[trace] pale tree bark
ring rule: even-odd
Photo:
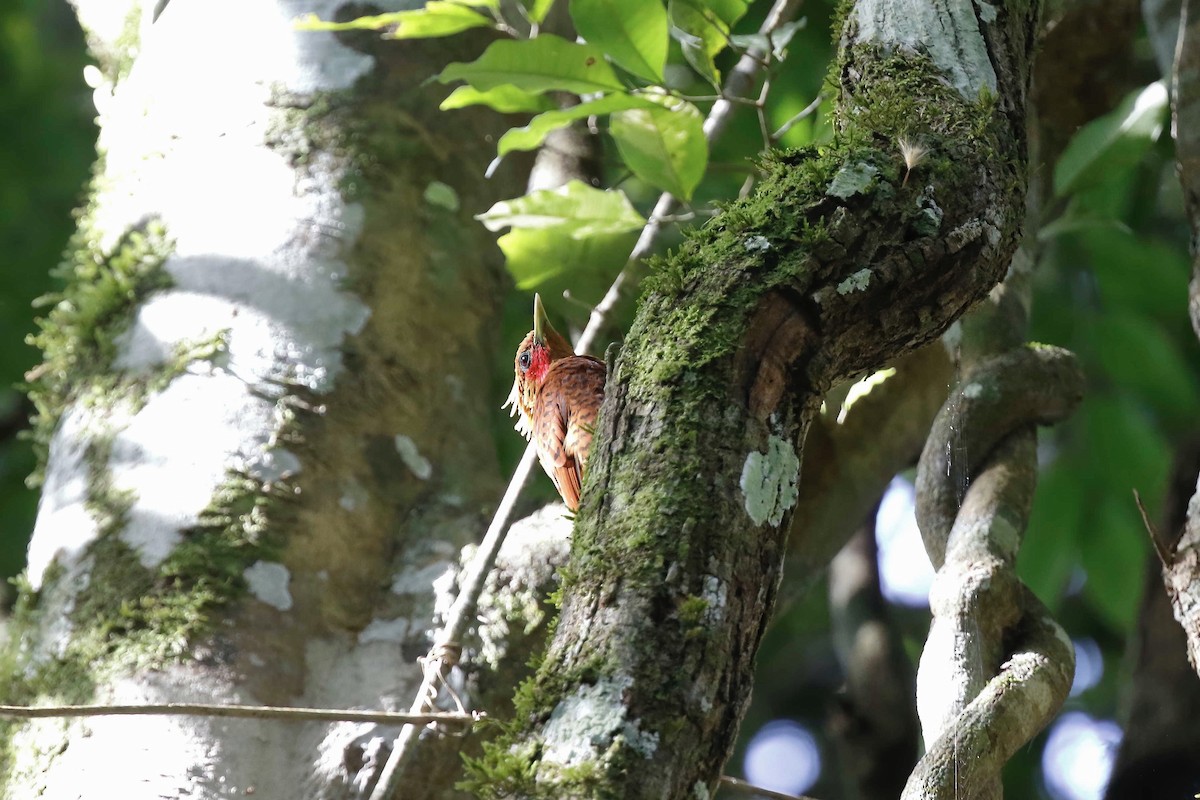
[[[779,156],[754,196],[726,210],[665,264],[645,297],[609,383],[565,577],[563,611],[548,654],[518,705],[520,730],[494,746],[476,776],[496,796],[670,798],[711,797],[749,695],[754,655],[774,602],[800,465],[798,447],[821,395],[833,384],[931,340],[1000,279],[1014,253],[1024,211],[1026,98],[1038,3],[1019,3],[857,2],[849,9],[839,61],[839,134],[827,151]],[[907,176],[899,147],[901,137],[928,148],[928,157]]]
[[[460,548],[477,537],[500,485],[493,444],[492,343],[504,282],[498,251],[470,217],[513,188],[509,179],[485,185],[487,115],[437,112],[437,98],[419,84],[464,45],[382,43],[374,33],[344,39],[293,30],[292,19],[307,12],[331,19],[340,5],[322,0],[132,4],[78,0],[75,5],[107,82],[98,92],[102,159],[74,258],[88,267],[48,318],[46,365],[30,377],[53,434],[25,592],[13,627],[4,685],[10,700],[25,702],[224,702],[404,710],[421,679],[414,659],[425,652],[439,588],[449,591]],[[337,798],[366,796],[396,731],[377,725],[154,717],[33,722],[5,727],[4,797],[188,797]],[[412,796],[448,796],[460,763],[456,752],[427,757]],[[509,566],[514,586],[546,580],[537,570]],[[491,639],[490,649],[523,666],[528,654]],[[468,690],[491,706],[486,667]],[[496,621],[539,609],[512,601]]]
[[[1074,652],[1067,634],[1016,575],[1015,562],[1028,520],[1037,474],[1035,425],[1053,423],[1065,417],[1082,400],[1083,375],[1071,354],[1058,348],[1023,345],[1029,301],[1030,253],[1021,249],[1004,283],[955,330],[962,379],[934,422],[918,468],[916,514],[927,553],[937,571],[930,590],[931,625],[917,674],[917,705],[926,751],[901,796],[907,800],[962,797],[983,799],[1002,797],[1000,773],[1007,760],[1051,720],[1067,696],[1074,671]]]

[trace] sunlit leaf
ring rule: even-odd
[[[659,0],[571,0],[570,11],[576,30],[586,41],[601,48],[619,65],[635,75],[656,83],[662,82],[668,47],[668,28],[667,13]]]
[[[374,30],[391,29],[385,36],[395,39],[433,38],[448,36],[473,28],[490,26],[494,23],[491,17],[468,6],[483,7],[496,5],[490,0],[479,2],[454,2],[439,0],[430,0],[423,8],[363,17],[340,23],[319,20],[314,14],[304,15],[296,20],[295,27],[300,30],[319,30],[336,31],[361,29]]]
[[[457,109],[475,105],[485,105],[502,113],[538,112],[554,109],[554,104],[548,97],[519,89],[509,84],[505,84],[486,91],[481,91],[472,86],[465,85],[457,87],[440,105],[441,110]]]
[[[461,79],[482,92],[507,84],[529,92],[560,90],[581,93],[621,89],[623,85],[604,56],[603,51],[594,46],[570,42],[549,34],[542,34],[531,40],[502,40],[493,42],[476,61],[468,63],[455,62],[447,66],[437,79],[444,83]]]
[[[502,156],[514,150],[529,150],[540,146],[548,134],[554,130],[565,126],[576,120],[595,115],[603,115],[639,107],[655,106],[654,103],[640,96],[623,93],[613,93],[594,101],[583,103],[567,108],[548,111],[537,116],[524,127],[511,129],[504,134],[498,144],[498,154]]]
[[[660,106],[622,111],[612,116],[611,132],[624,162],[641,180],[669,192],[681,200],[688,200],[703,176],[707,165],[707,145],[703,131],[703,118],[697,108],[686,101],[669,98]]]
[[[745,14],[750,6],[748,0],[688,0],[694,5],[709,10],[729,28],[733,27]]]
[[[640,229],[646,223],[622,191],[597,189],[577,180],[557,189],[537,191],[522,197],[497,203],[486,212],[476,216],[491,232],[507,227],[527,229],[555,228],[577,239],[603,233],[617,233]]]
[[[1066,147],[1054,169],[1054,187],[1056,194],[1061,195],[1101,182],[1115,171],[1120,171],[1136,163],[1159,137],[1166,123],[1169,109],[1167,89],[1162,81],[1157,81],[1127,96],[1115,110],[1089,123],[1078,132]]]
[[[498,244],[505,255],[507,268],[520,290],[544,289],[549,284],[567,284],[575,288],[603,277],[610,276],[623,265],[631,245],[632,233],[599,233],[587,236],[577,236],[562,227],[532,229],[524,228],[511,230],[498,239]]]

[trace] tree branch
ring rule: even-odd
[[[1022,249],[1017,255],[1007,281],[962,323],[959,343],[962,381],[937,417],[919,463],[917,483],[917,518],[927,552],[937,571],[930,593],[932,623],[918,673],[918,710],[929,749],[901,795],[909,800],[958,797],[1001,798],[1000,770],[1014,751],[1042,729],[1068,695],[1075,659],[1065,633],[1015,575],[1016,556],[1028,521],[1037,475],[1035,424],[1049,424],[1067,416],[1082,399],[1083,375],[1072,354],[1058,348],[1021,346],[1026,325],[1032,256]]]
[[[844,691],[837,695],[829,720],[839,755],[840,769],[849,788],[849,796],[862,800],[892,800],[899,795],[917,759],[919,748],[919,724],[916,718],[912,668],[880,588],[877,558],[874,507],[862,527],[831,562],[829,580],[831,626],[838,658],[846,677]]]
[[[1197,792],[1194,754],[1200,751],[1200,685],[1187,658],[1187,642],[1183,630],[1173,617],[1170,598],[1161,586],[1162,563],[1157,559],[1147,559],[1145,581],[1136,630],[1129,640],[1126,662],[1133,667],[1124,697],[1127,717],[1104,800],[1133,800],[1144,797],[1189,797]],[[1170,551],[1187,518],[1188,500],[1193,494],[1200,465],[1200,439],[1192,438],[1177,447],[1161,518],[1162,546]]]
[[[848,16],[839,57],[839,133],[824,151],[782,154],[770,163],[755,195],[733,205],[699,231],[659,269],[614,368],[589,460],[583,505],[577,518],[558,629],[535,681],[522,691],[518,731],[496,743],[477,774],[509,776],[495,795],[680,799],[713,791],[748,699],[755,653],[774,602],[800,465],[797,448],[825,391],[836,382],[889,361],[937,336],[1002,277],[1013,255],[1025,208],[1025,106],[1037,3],[1000,4],[990,21],[938,3],[859,1]],[[919,134],[932,153],[906,184],[896,141]]]

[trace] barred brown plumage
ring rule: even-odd
[[[515,428],[534,442],[541,464],[554,483],[570,511],[578,510],[583,474],[598,412],[604,396],[605,364],[594,357],[575,355],[571,345],[548,322],[539,295],[534,296],[534,329],[523,338],[515,357],[515,380],[505,407],[512,406],[510,413],[519,416]]]

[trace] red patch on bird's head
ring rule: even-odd
[[[535,384],[540,385],[545,378],[551,364],[551,359],[549,349],[543,345],[536,342],[532,346],[530,352],[531,357],[527,375]]]

